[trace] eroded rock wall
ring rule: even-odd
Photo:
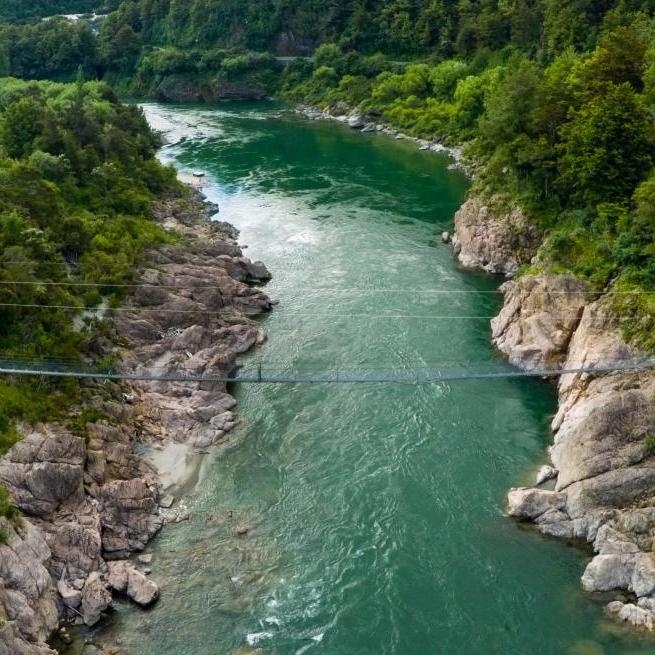
[[[452,242],[456,255],[463,266],[509,277],[515,275],[521,266],[530,262],[540,245],[541,235],[538,229],[530,223],[522,210],[517,205],[504,209],[499,209],[500,203],[496,201],[473,197],[466,201],[455,215],[455,231]]]
[[[556,475],[553,489],[541,487],[511,489],[508,495],[508,514],[520,520],[533,522],[543,534],[569,539],[583,539],[591,543],[596,554],[582,575],[581,584],[587,592],[626,591],[634,595],[634,602],[614,601],[607,608],[621,619],[649,629],[655,627],[655,454],[648,438],[655,434],[655,373],[647,370],[598,373],[571,373],[560,376],[558,387],[558,411],[552,423],[554,441],[548,452]],[[535,359],[550,360],[563,369],[623,367],[638,362],[643,355],[624,343],[617,320],[607,299],[601,298],[584,306],[580,320],[572,329],[569,339],[536,341],[530,358],[523,360],[523,344],[520,340],[505,342],[506,350],[516,364],[530,369]],[[533,321],[528,306],[524,305],[516,330],[526,329],[520,323]],[[540,284],[556,290],[560,283],[545,277]],[[577,287],[573,287],[573,306],[578,307]],[[515,291],[507,289],[510,302]]]
[[[568,276],[527,275],[506,283],[500,288],[504,295],[504,302],[501,312],[492,322],[492,339],[497,348],[506,355],[512,364],[528,370],[538,370],[559,369],[565,360],[568,345],[580,320],[589,296],[583,282]]]
[[[581,576],[581,585],[587,592],[619,592],[624,595],[608,604],[608,611],[623,621],[651,630],[655,629],[655,405],[655,372],[650,370],[616,370],[596,373],[578,372],[558,375],[558,410],[552,422],[553,443],[549,450],[550,461],[541,467],[534,487],[510,489],[507,500],[507,513],[519,521],[533,522],[543,534],[571,540],[588,540],[596,553]],[[606,295],[591,292],[582,281],[567,275],[524,275],[503,284],[504,303],[500,312],[491,324],[493,344],[515,365],[526,370],[565,371],[628,367],[647,357],[624,342],[618,320]],[[523,264],[534,261],[542,237],[519,209],[494,210],[486,199],[470,198],[456,215],[453,245],[460,262],[465,266],[512,277]],[[632,594],[632,602],[626,602],[625,593]]]

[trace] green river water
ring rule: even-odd
[[[549,441],[548,423],[556,405],[553,387],[538,380],[496,380],[427,385],[344,385],[236,386],[242,423],[226,448],[207,459],[186,501],[192,520],[166,529],[153,545],[153,576],[164,588],[158,607],[145,613],[121,604],[99,636],[123,646],[129,655],[327,654],[331,655],[524,654],[597,655],[655,653],[654,642],[619,628],[603,617],[601,604],[584,596],[578,582],[589,553],[543,537],[503,516],[504,496],[509,486],[531,482]],[[162,158],[186,171],[205,170],[208,197],[221,206],[220,218],[238,226],[249,257],[264,260],[274,275],[267,292],[281,303],[262,322],[269,334],[269,343],[247,358],[278,368],[390,367],[407,368],[441,362],[501,363],[489,342],[489,321],[485,318],[498,310],[497,279],[460,270],[439,238],[466,194],[467,180],[448,168],[448,159],[381,135],[359,135],[334,122],[310,122],[276,105],[165,106],[145,105],[151,124],[175,144],[163,149]],[[235,534],[241,525],[251,528],[246,539]]]

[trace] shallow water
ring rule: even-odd
[[[508,487],[528,482],[543,459],[555,397],[552,387],[537,380],[480,380],[429,385],[288,385],[236,386],[242,423],[228,447],[207,462],[195,492],[187,501],[193,520],[165,531],[154,544],[154,578],[164,585],[158,608],[146,614],[120,606],[102,636],[122,643],[130,655],[214,655],[250,653],[329,655],[526,653],[587,655],[655,652],[654,643],[624,631],[604,619],[601,605],[582,595],[578,581],[588,553],[542,537],[502,516],[503,498]],[[221,205],[221,218],[238,226],[250,257],[264,260],[275,276],[267,291],[281,304],[263,320],[270,341],[247,359],[272,367],[289,369],[408,368],[446,362],[467,362],[481,366],[501,363],[489,343],[488,318],[498,309],[497,280],[459,270],[438,235],[448,228],[468,185],[461,174],[448,170],[448,159],[378,135],[359,135],[336,123],[307,121],[275,105],[232,104],[216,106],[144,106],[150,121],[170,142],[161,157],[186,171],[205,170],[208,197]],[[239,527],[249,527],[248,537],[236,536]]]

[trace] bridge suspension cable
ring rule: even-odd
[[[423,366],[411,368],[334,368],[330,369],[274,368],[261,364],[240,366],[231,372],[205,372],[201,373],[151,368],[138,369],[133,372],[41,360],[23,360],[13,358],[0,360],[0,375],[128,381],[151,381],[169,383],[208,383],[274,384],[430,384],[446,382],[472,380],[528,378],[549,378],[567,375],[597,375],[655,370],[655,358],[644,358],[615,363],[589,366],[524,370],[515,369],[507,364],[488,366]]]
[[[486,295],[503,296],[501,288],[493,289],[458,289],[436,288],[385,288],[353,287],[349,288],[335,287],[295,287],[291,290],[301,293],[372,293],[458,295]],[[91,282],[87,281],[0,280],[0,286],[40,286],[96,288],[101,287],[126,289],[155,288],[183,290],[185,285],[169,285],[157,283],[118,283],[106,281]],[[632,296],[655,295],[655,291],[642,289],[624,290],[610,289],[564,289],[550,290],[548,295],[576,295],[583,294],[591,296],[597,296],[604,293],[620,296]],[[191,285],[185,288],[191,291],[220,289],[218,285]],[[8,264],[18,264],[22,262],[0,262],[0,265]],[[265,290],[266,286],[253,288]]]

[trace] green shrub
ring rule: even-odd
[[[4,485],[0,484],[0,516],[13,521],[18,517],[18,510],[12,503],[9,493]]]
[[[655,435],[647,435],[644,439],[644,443],[649,454],[654,455],[655,453]]]
[[[0,356],[71,362],[81,362],[98,326],[95,320],[86,321],[81,330],[75,324],[76,308],[92,308],[104,302],[111,306],[121,300],[126,288],[119,286],[131,283],[146,251],[174,239],[151,219],[153,201],[162,195],[181,192],[172,169],[161,166],[154,157],[160,140],[151,132],[140,110],[120,104],[106,85],[97,83],[57,84],[48,82],[30,83],[9,79],[0,81],[0,154],[0,196],[0,283],[0,302],[5,305],[0,326]],[[41,381],[21,379],[19,383],[0,382],[0,456],[19,439],[13,424],[19,419],[31,423],[62,418],[62,410],[80,401],[80,386],[74,379]],[[79,282],[95,285],[80,289]],[[31,284],[12,285],[13,280]]]

